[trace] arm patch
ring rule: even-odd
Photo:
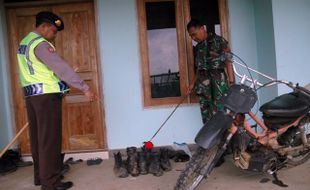
[[[50,53],[54,53],[56,51],[51,47],[49,47],[48,50]]]

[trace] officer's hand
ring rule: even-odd
[[[83,94],[91,101],[99,100],[99,98],[95,93],[90,90],[87,91]]]

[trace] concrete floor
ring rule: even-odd
[[[100,165],[94,166],[87,166],[85,162],[76,164],[71,166],[71,170],[65,175],[65,180],[70,180],[74,182],[74,186],[71,190],[172,190],[180,172],[184,167],[184,163],[173,163],[173,170],[169,172],[165,172],[163,176],[157,177],[151,175],[123,178],[123,179],[115,177],[113,171],[113,160],[104,160]],[[214,170],[210,178],[201,185],[200,190],[254,190],[252,189],[261,190],[310,190],[310,161],[301,166],[279,172],[279,178],[286,184],[290,187],[285,188],[274,185],[271,181],[264,183],[260,183],[261,179],[266,178],[273,179],[269,176],[241,170],[235,167],[230,161],[226,161],[221,167]],[[19,168],[16,172],[4,176],[0,176],[0,190],[39,190],[40,188],[33,185],[33,178],[32,167],[27,167],[23,168]]]

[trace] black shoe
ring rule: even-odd
[[[65,190],[71,188],[73,185],[74,184],[70,181],[66,182],[61,182],[56,186],[54,190]]]
[[[23,167],[32,166],[33,164],[33,162],[31,161],[23,162],[25,161],[20,161],[16,163],[16,166],[19,167]]]
[[[70,165],[68,164],[64,164],[63,163],[62,168],[61,174],[63,175],[69,171],[70,169]]]
[[[149,169],[149,173],[153,174],[153,175],[158,177],[163,175],[163,171],[160,165],[160,158],[158,153],[156,152],[152,152],[150,156],[150,162]]]
[[[115,165],[114,166],[114,172],[117,177],[123,178],[128,177],[128,173],[126,167],[124,165],[121,154],[119,151],[118,153],[114,154]]]
[[[140,152],[138,152],[138,163],[139,173],[143,175],[149,174],[148,173],[147,166],[146,155],[144,151]]]
[[[35,178],[34,183],[35,186],[40,186],[41,184],[40,180],[36,180]]]
[[[34,181],[34,185],[36,186],[40,186],[41,184],[40,180],[36,179]],[[60,175],[59,179],[62,180],[64,179],[64,175]]]
[[[134,177],[138,176],[139,175],[138,162],[138,156],[136,151],[136,147],[130,147],[128,148],[127,149],[127,156],[128,154],[127,161],[127,167],[128,173],[129,173]]]
[[[169,150],[168,152],[169,158],[175,161],[176,162],[186,162],[190,160],[190,156],[187,154],[186,154],[184,150],[180,150],[174,151]]]
[[[4,175],[8,174],[17,170],[17,167],[15,163],[11,158],[9,155],[10,154],[10,150],[9,150],[1,157],[0,158],[0,175]]]
[[[100,158],[91,158],[93,159],[88,159],[86,162],[86,164],[89,166],[102,164],[101,163],[103,160]]]
[[[160,149],[160,162],[161,168],[165,171],[171,171],[172,167],[169,159],[169,153],[168,155],[169,151],[168,153],[169,150],[165,148],[161,148],[163,149]]]

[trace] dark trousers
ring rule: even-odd
[[[60,93],[54,93],[52,94],[47,94],[35,96],[31,96],[26,98],[26,106],[28,115],[29,125],[29,131],[31,147],[32,156],[34,163],[34,179],[35,183],[39,183],[42,185],[41,190],[53,190],[56,185],[60,182],[60,175],[62,164],[61,156],[62,134],[61,123],[62,125],[62,98]]]

